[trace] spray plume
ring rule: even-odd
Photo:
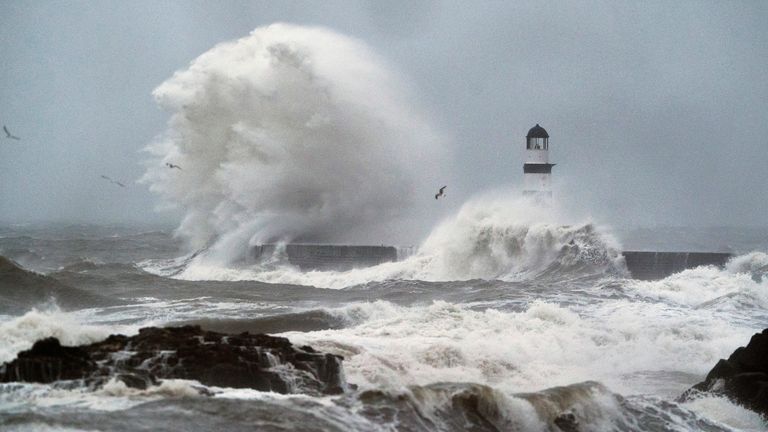
[[[215,46],[158,87],[153,93],[159,105],[171,113],[167,132],[147,148],[153,156],[143,180],[168,203],[180,207],[185,215],[176,232],[195,249],[211,243],[224,260],[236,258],[248,244],[279,241],[325,242],[352,242],[389,240],[418,196],[431,198],[435,170],[440,163],[438,139],[422,113],[415,109],[397,75],[362,43],[326,29],[276,24],[256,29],[248,37]],[[184,166],[184,170],[167,170],[165,162]]]

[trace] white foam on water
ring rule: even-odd
[[[344,365],[347,379],[363,388],[399,393],[413,387],[445,382],[471,382],[490,386],[504,396],[495,403],[495,410],[507,410],[521,430],[542,430],[536,423],[546,422],[540,407],[533,411],[529,402],[521,401],[516,394],[592,380],[601,382],[620,394],[633,394],[639,387],[656,394],[663,392],[653,387],[655,381],[643,382],[643,373],[650,371],[688,376],[678,383],[678,394],[691,385],[690,376],[703,376],[720,358],[727,357],[738,343],[745,344],[754,332],[755,323],[745,324],[720,311],[669,302],[649,302],[626,298],[597,298],[592,303],[569,306],[543,301],[533,301],[523,311],[476,310],[464,305],[439,302],[423,306],[400,306],[384,301],[353,304],[329,310],[348,324],[344,329],[286,334],[293,343],[310,345],[321,351],[345,355]],[[40,394],[28,397],[13,396],[10,400],[37,406],[78,406],[99,410],[125,409],[141,401],[196,395],[195,384],[169,380],[159,387],[144,391],[129,389],[116,380],[93,394],[29,384]],[[70,331],[76,343],[86,343],[107,336],[104,328],[72,323],[83,317],[71,313],[31,311],[25,318],[37,329],[56,323],[61,332]],[[611,430],[610,425],[626,418],[612,398],[598,394],[574,404],[589,410],[591,430]],[[715,412],[707,402],[695,402],[684,407],[703,416],[739,429],[753,430],[754,420],[750,413],[725,405],[716,405],[723,412]],[[243,399],[269,397],[259,392],[219,388],[216,397]],[[447,396],[423,399],[424,408],[438,410],[445,405]],[[24,317],[17,317],[13,328],[23,328]],[[30,345],[39,333],[25,331]],[[560,414],[553,407],[547,416]]]
[[[517,193],[508,191],[502,197],[497,194],[479,197],[464,204],[456,214],[438,225],[414,253],[400,261],[346,271],[302,271],[289,265],[277,266],[273,265],[231,266],[213,262],[202,255],[189,261],[181,271],[174,267],[173,277],[190,280],[255,280],[278,284],[297,284],[328,288],[340,288],[372,282],[396,279],[406,280],[444,281],[478,279],[520,280],[531,279],[543,275],[556,275],[567,276],[571,273],[586,272],[599,273],[603,272],[622,273],[623,265],[618,244],[612,236],[589,222],[569,223],[556,207],[543,208],[524,198],[513,198]],[[168,275],[155,263],[147,263],[144,268],[148,271]]]
[[[617,300],[595,305],[593,309],[579,314],[555,304],[535,300],[524,312],[507,312],[491,309],[479,311],[444,302],[436,302],[428,306],[401,307],[384,301],[353,305],[334,311],[348,318],[353,325],[344,329],[285,334],[295,343],[308,345],[345,356],[345,369],[349,381],[367,388],[396,388],[440,382],[473,382],[492,385],[509,393],[527,391],[591,380],[603,382],[615,391],[631,395],[636,384],[626,381],[626,376],[643,371],[675,371],[703,375],[722,357],[726,357],[734,348],[734,340],[748,341],[754,329],[731,323],[727,316],[717,318],[707,311],[686,311],[670,308],[665,305]],[[692,383],[679,383],[680,393]]]
[[[726,398],[713,396],[704,396],[682,404],[682,406],[695,412],[705,417],[741,431],[750,432],[762,432],[768,430],[768,423],[758,414],[733,403]]]
[[[104,339],[112,333],[134,333],[137,329],[132,326],[108,325],[93,325],[85,324],[76,314],[63,312],[55,308],[48,310],[40,310],[34,309],[21,316],[8,319],[0,322],[0,363],[13,360],[18,352],[31,348],[35,341],[49,337],[56,337],[64,346],[72,346],[96,342]]]
[[[393,398],[407,397],[415,405],[420,415],[429,420],[439,430],[451,430],[450,426],[446,424],[446,417],[452,417],[457,408],[454,404],[456,399],[465,399],[468,394],[477,398],[478,412],[499,430],[546,431],[546,423],[542,421],[541,414],[530,401],[519,397],[509,396],[490,387],[475,385],[448,384],[425,387],[411,387],[405,390],[402,395],[392,395]]]
[[[219,300],[212,296],[204,296],[170,300],[146,299],[140,303],[127,304],[102,308],[84,309],[71,313],[82,322],[109,325],[113,323],[130,322],[135,324],[127,328],[134,331],[140,326],[161,326],[171,322],[187,321],[203,318],[218,318],[222,319],[245,318],[253,318],[264,315],[280,313],[284,313],[288,308],[274,303],[264,302]]]
[[[658,281],[627,281],[625,286],[641,296],[649,299],[699,308],[707,308],[738,313],[746,308],[768,310],[768,278],[764,278],[756,270],[763,269],[768,259],[765,254],[758,252],[734,257],[723,270],[711,265],[685,270]]]
[[[761,276],[768,273],[768,254],[763,252],[755,251],[747,254],[737,256],[731,259],[726,265],[726,270],[731,273],[746,273]]]
[[[94,391],[82,386],[74,386],[70,388],[56,384],[17,383],[9,384],[0,384],[0,411],[17,411],[37,407],[46,408],[61,407],[85,409],[101,411],[115,411],[127,409],[149,401],[171,398],[199,397],[201,389],[206,388],[198,382],[191,380],[171,379],[161,380],[159,385],[151,386],[144,390],[127,387],[123,382],[113,378],[98,389]]]
[[[359,413],[355,404],[355,400],[342,400],[345,396],[333,396],[315,397],[299,394],[284,394],[246,389],[224,388],[212,386],[208,389],[213,392],[213,397],[219,399],[230,399],[254,401],[259,401],[269,404],[277,413],[281,410],[289,411],[310,411],[313,417],[321,419],[339,430],[387,431],[392,429],[379,424]],[[269,418],[264,418],[263,428],[269,429],[269,425],[274,427]],[[255,423],[254,428],[258,430],[263,426]],[[301,428],[308,426],[304,424]]]
[[[159,385],[154,386],[150,386],[145,390],[127,387],[123,382],[113,378],[109,381],[94,394],[98,396],[121,397],[134,399],[157,398],[200,397],[200,391],[207,388],[195,380],[171,379],[165,379],[161,380]]]
[[[348,381],[365,389],[403,392],[412,386],[426,386],[433,383],[468,382],[488,385],[510,398],[521,392],[538,392],[544,389],[588,381],[599,381],[618,394],[631,395],[642,389],[649,394],[672,398],[702,379],[719,359],[728,357],[739,343],[746,344],[760,323],[745,324],[719,312],[625,299],[604,299],[580,308],[578,313],[567,307],[535,300],[523,311],[477,310],[441,301],[425,306],[404,307],[383,301],[345,306],[331,311],[347,322],[348,328],[305,333],[291,332],[285,334],[293,343],[310,345],[321,351],[336,353],[345,357],[344,366]],[[757,424],[753,413],[718,404],[722,412],[711,412],[705,402],[695,402],[684,407],[703,417],[738,429]],[[587,399],[600,414],[590,420],[590,430],[612,430],[610,425],[618,421],[628,421],[612,397],[599,398],[593,395]],[[678,412],[680,426],[693,421],[688,414]]]

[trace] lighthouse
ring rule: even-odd
[[[551,181],[551,171],[554,164],[549,163],[549,136],[546,130],[537,124],[529,130],[526,139],[526,154],[524,166],[524,195],[529,196],[540,202],[548,202],[552,198]]]

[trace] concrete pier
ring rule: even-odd
[[[284,254],[290,264],[298,267],[303,270],[332,270],[343,271],[355,268],[369,267],[397,260],[397,248],[390,246],[359,246],[337,245],[293,244],[285,245],[285,251],[279,251],[277,245],[270,244],[253,247],[252,256],[257,260],[269,259],[277,253]]]
[[[664,252],[642,251],[624,251],[622,253],[625,259],[626,266],[633,278],[641,280],[658,280],[687,269],[694,268],[699,266],[710,265],[721,267],[733,256],[729,253],[705,252]]]
[[[251,255],[256,261],[268,260],[276,256],[303,270],[331,270],[342,271],[358,268],[370,267],[384,263],[398,260],[397,248],[390,246],[361,246],[305,244],[289,244],[284,246],[284,250],[279,249],[274,243],[253,247]],[[627,268],[633,278],[641,280],[657,280],[687,269],[705,265],[723,266],[731,257],[731,253],[703,252],[665,252],[643,251],[624,251],[623,254]]]

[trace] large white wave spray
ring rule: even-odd
[[[142,180],[169,203],[181,207],[186,215],[177,231],[195,249],[214,243],[210,253],[225,261],[241,256],[247,244],[278,241],[343,242],[379,241],[403,230],[402,226],[395,230],[416,196],[429,197],[438,180],[433,175],[440,165],[439,140],[422,113],[415,108],[398,76],[362,43],[326,29],[276,24],[254,30],[248,37],[218,45],[194,60],[187,69],[176,73],[153,92],[158,103],[172,114],[167,133],[147,148],[155,157]],[[165,163],[178,164],[182,170],[166,168]]]
[[[567,224],[556,206],[546,208],[535,205],[520,195],[519,191],[512,190],[501,194],[497,192],[474,198],[463,205],[457,213],[436,226],[421,246],[410,256],[400,261],[346,271],[313,271],[303,272],[285,262],[258,264],[246,267],[220,265],[209,260],[196,258],[184,263],[181,272],[176,265],[165,266],[165,270],[152,265],[144,266],[148,271],[191,280],[257,280],[265,282],[310,285],[318,287],[339,288],[376,281],[400,280],[450,281],[454,280],[487,279],[516,280],[551,277],[560,278],[607,272],[620,273],[623,269],[618,243],[608,234],[601,231],[589,222]]]

